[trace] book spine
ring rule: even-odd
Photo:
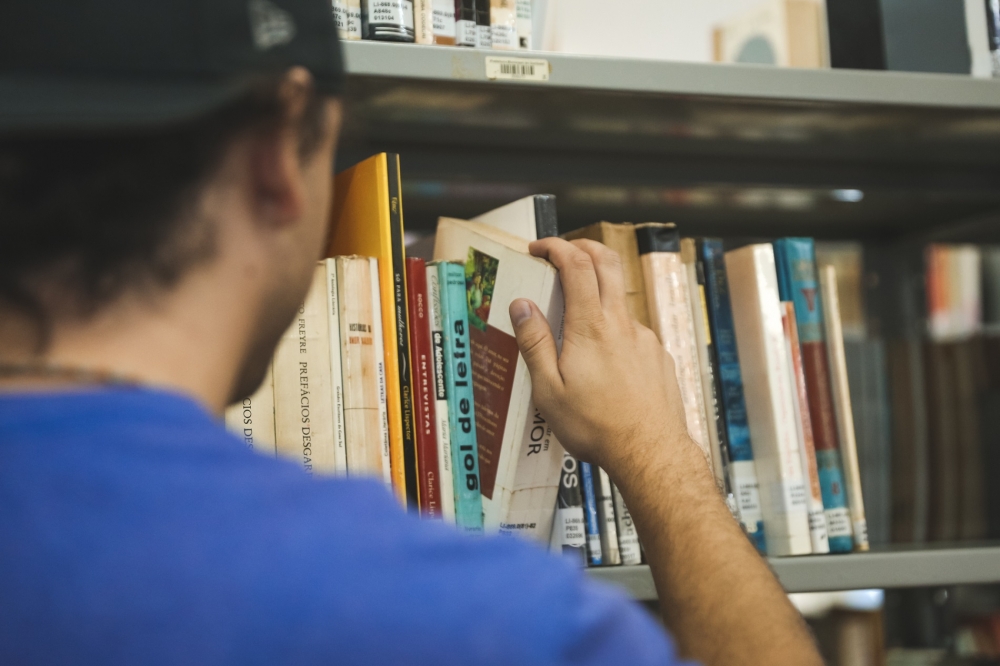
[[[242,439],[249,449],[271,456],[276,455],[275,444],[274,397],[273,374],[273,367],[269,364],[266,374],[260,387],[251,395],[239,402],[228,407],[225,413],[225,420],[227,428]]]
[[[518,45],[521,50],[533,50],[533,21],[532,0],[516,0]]]
[[[414,39],[414,17],[412,0],[361,0],[362,38],[372,40],[405,42],[412,43]]]
[[[433,16],[433,33],[434,43],[438,45],[454,45],[456,42],[456,31],[455,0],[432,0]]]
[[[830,553],[829,541],[816,461],[812,430],[808,412],[808,402],[801,360],[801,355],[793,303],[783,300],[782,305],[783,310],[782,314],[789,357],[790,380],[795,390],[795,416],[798,432],[803,473],[806,481],[810,531],[814,555]]]
[[[809,405],[809,409],[831,553],[851,552],[854,545],[850,514],[847,504],[836,419],[831,391],[830,374],[823,325],[823,305],[816,272],[813,241],[807,238],[785,238],[774,243],[781,295],[782,300],[794,303]]]
[[[810,554],[812,550],[808,521],[808,510],[794,414],[794,394],[789,380],[788,359],[782,322],[773,250],[770,245],[752,245],[724,254],[731,293],[731,304],[742,375],[748,388],[745,394],[748,420],[753,437],[754,456],[761,487],[761,498],[769,555],[776,556]]]
[[[378,429],[380,448],[382,477],[388,485],[392,485],[392,474],[390,432],[388,420],[388,397],[387,386],[388,378],[387,365],[385,361],[384,328],[381,305],[382,293],[380,286],[380,272],[377,258],[369,257],[369,280],[371,287],[371,305],[372,309],[374,361],[378,388],[378,408],[379,412]]]
[[[334,442],[333,400],[331,392],[328,307],[326,303],[325,266],[321,263],[315,267],[313,283],[295,319],[280,341],[274,359],[276,448],[279,454],[298,461],[308,473],[332,473],[336,471],[336,456]]]
[[[629,511],[617,487],[613,483],[611,489],[614,502],[614,509],[617,522],[617,530],[621,565],[637,565],[642,563],[642,552],[637,531]]]
[[[705,282],[709,313],[709,322],[714,342],[713,347],[728,445],[729,478],[735,497],[741,521],[746,532],[761,554],[766,553],[766,543],[757,473],[754,461],[750,430],[747,417],[743,383],[729,294],[728,280],[724,262],[723,246],[721,241],[709,239],[702,242],[700,253],[705,265]]]
[[[559,489],[557,497],[555,518],[553,524],[551,546],[554,551],[573,558],[582,563],[586,561],[586,544],[587,532],[580,478],[579,465],[576,459],[564,451]]]
[[[491,4],[492,0],[475,0],[476,43],[475,47],[488,49],[492,48],[491,9]]]
[[[433,21],[434,21],[432,0],[413,0],[414,39],[415,43],[422,44],[434,44],[434,36]]]
[[[446,365],[445,370],[449,400],[450,426],[456,509],[456,524],[465,531],[479,533],[483,532],[483,515],[475,421],[465,277],[464,266],[441,262],[438,266],[443,318]]]
[[[597,467],[598,476],[595,490],[597,494],[596,499],[598,514],[603,560],[605,565],[620,565],[621,563],[616,520],[614,510],[614,501],[611,482],[607,473],[601,468]]]
[[[455,0],[454,4],[455,8],[455,44],[459,46],[470,47],[475,47],[478,41],[477,36],[478,32],[476,12],[476,0]]]
[[[441,292],[437,264],[429,264],[426,269],[428,300],[428,314],[431,336],[433,363],[433,380],[435,403],[434,408],[436,424],[438,465],[440,477],[440,489],[442,516],[446,522],[455,524],[455,494],[450,437],[449,408],[447,385],[445,378],[445,369],[444,332],[442,320]]]
[[[603,560],[602,547],[594,479],[591,464],[580,461],[579,466],[583,496],[583,502],[586,524],[586,541],[587,561],[590,566],[602,566]]]
[[[413,362],[413,387],[417,448],[417,465],[420,495],[420,511],[428,517],[441,517],[440,478],[437,454],[437,442],[435,410],[435,397],[433,389],[433,362],[427,302],[426,265],[423,259],[407,258],[407,279],[409,290],[409,318],[411,342],[411,355]]]
[[[398,360],[398,381],[400,397],[402,436],[402,463],[404,470],[404,482],[408,505],[414,508],[418,507],[418,490],[416,464],[416,449],[410,372],[412,368],[409,347],[405,258],[399,156],[395,154],[387,154],[387,182],[389,198],[389,223],[392,270],[392,292],[396,327],[393,345],[387,345],[386,352],[391,353],[394,349]]]
[[[328,323],[331,375],[331,394],[333,402],[335,462],[336,474],[347,475],[347,458],[343,390],[342,351],[340,321],[339,291],[336,262],[333,258],[324,260]]]
[[[333,0],[334,19],[340,39],[350,41],[360,40],[362,36],[361,5],[361,0]]]
[[[840,447],[843,457],[846,487],[851,516],[855,547],[859,551],[869,551],[866,516],[864,506],[852,408],[848,380],[835,267],[825,266],[820,269],[820,278],[826,339],[831,366],[832,389],[840,439]]]
[[[520,48],[519,44],[517,18],[517,5],[516,0],[489,0],[490,14],[491,45],[493,49],[502,50],[516,50]]]

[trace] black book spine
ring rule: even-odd
[[[826,0],[827,11],[831,67],[836,68],[882,70],[886,69],[885,41],[880,0]]]
[[[578,461],[572,455],[564,453],[553,528],[552,544],[554,548],[559,548],[563,554],[571,557],[582,564],[586,564],[586,535],[587,531]]]
[[[551,237],[555,237],[559,235],[558,228],[556,206],[556,195],[546,194],[534,196],[535,221],[537,238],[539,239]]]
[[[362,38],[370,40],[405,42],[411,43],[415,41],[413,5],[412,0],[362,0]]]
[[[470,47],[475,47],[477,43],[476,6],[476,0],[455,0],[455,15],[456,45]]]
[[[676,253],[680,252],[680,235],[674,224],[658,223],[643,223],[635,226],[635,230],[639,256],[651,253],[668,252]]]
[[[475,16],[477,31],[477,37],[476,46],[479,48],[492,48],[491,15],[490,0],[475,0]]]
[[[415,432],[414,428],[408,324],[407,295],[405,276],[405,260],[399,158],[398,154],[389,153],[387,161],[392,259],[394,305],[396,317],[396,335],[401,403],[405,485],[408,506],[416,509],[418,505],[418,491]]]

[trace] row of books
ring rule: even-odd
[[[532,46],[532,0],[333,0],[334,17],[341,38],[347,40],[361,39],[511,50],[530,50]]]

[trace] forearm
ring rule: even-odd
[[[697,659],[707,666],[742,664],[823,664],[806,625],[763,560],[753,548],[725,506],[699,448],[684,435],[686,441],[667,447],[662,444],[635,447],[650,454],[636,463],[625,460],[612,471],[637,526],[657,588],[664,620],[675,636],[683,655]]]

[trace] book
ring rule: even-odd
[[[441,45],[454,45],[456,42],[455,0],[432,0],[433,22],[433,34],[434,44]]]
[[[454,0],[455,38],[455,44],[459,46],[470,47],[475,47],[477,44],[478,26],[477,28],[476,5],[477,0]]]
[[[617,525],[614,510],[614,501],[611,481],[606,471],[599,467],[591,467],[598,472],[595,481],[595,500],[599,524],[599,533],[601,541],[602,560],[604,565],[621,565],[621,560],[617,530]]]
[[[686,272],[681,261],[679,234],[673,224],[647,223],[635,226],[635,230],[647,297],[647,305],[653,330],[664,348],[673,358],[678,382],[683,400],[688,433],[702,450],[710,469],[714,466],[706,426],[706,419],[691,307],[689,303]]]
[[[422,258],[407,258],[407,281],[409,288],[409,312],[411,357],[413,364],[412,372],[419,498],[419,506],[421,513],[429,517],[441,517],[442,513],[435,410],[436,398],[433,386],[434,378],[434,364],[428,309],[426,263]]]
[[[517,13],[517,0],[489,0],[491,43],[492,49],[503,50],[518,50],[520,47],[518,34]]]
[[[792,374],[791,381],[795,391],[795,417],[798,430],[801,457],[806,485],[810,532],[814,554],[824,554],[830,552],[829,542],[815,453],[811,424],[808,411],[808,401],[793,302],[782,302],[783,311],[782,315],[789,355],[789,368]]]
[[[414,39],[414,25],[413,4],[412,0],[361,0],[362,39],[372,40],[404,42],[412,43]]]
[[[333,0],[334,18],[340,39],[349,41],[353,41],[362,39],[362,23],[361,0]]]
[[[717,62],[774,65],[785,67],[822,68],[829,66],[824,3],[814,0],[767,0],[738,16],[716,27],[713,33],[714,58]]]
[[[447,388],[450,438],[455,501],[456,525],[466,532],[481,533],[484,527],[476,412],[472,378],[472,364],[469,335],[469,325],[466,301],[465,270],[462,264],[447,262],[436,262],[441,297],[441,313],[443,328],[444,375]]]
[[[955,379],[954,361],[950,343],[928,341],[925,345],[925,362],[927,401],[926,405],[929,437],[929,469],[928,539],[932,541],[950,542],[958,538],[960,520],[958,456],[955,451],[958,440],[957,412],[954,400],[957,390]]]
[[[532,400],[530,376],[515,339],[508,308],[515,298],[527,298],[536,303],[553,327],[560,345],[563,301],[557,270],[544,260],[529,255],[527,241],[481,223],[442,218],[438,222],[434,255],[438,260],[463,261],[465,268],[467,311],[472,355],[472,374],[476,411],[476,425],[485,525],[487,530],[530,537],[543,542],[549,541],[562,463],[562,448]]]
[[[380,391],[376,343],[376,320],[380,315],[380,308],[373,302],[372,273],[369,257],[336,257],[336,264],[340,302],[341,355],[344,390],[344,408],[347,460],[347,471],[350,476],[367,476],[385,480],[386,465],[382,418],[380,408]]]
[[[719,490],[728,498],[728,486],[726,482],[722,451],[725,434],[715,392],[714,364],[711,358],[712,347],[705,302],[703,273],[699,274],[695,239],[686,238],[680,240],[681,260],[685,269],[688,291],[688,298],[695,335],[696,355],[702,392],[703,408],[706,418],[705,427],[710,448],[712,467]],[[729,502],[734,512],[738,511],[733,502]]]
[[[984,440],[981,433],[980,408],[979,403],[985,388],[984,374],[985,361],[982,337],[977,336],[955,344],[954,351],[956,420],[958,437],[957,441],[960,515],[958,535],[961,540],[972,541],[985,539],[988,533],[985,486],[988,481],[984,471],[984,448],[990,448],[995,445],[995,440]]]
[[[755,466],[760,485],[760,497],[768,554],[774,556],[810,554],[812,550],[808,519],[808,508],[794,414],[794,394],[789,381],[788,358],[783,330],[773,247],[767,244],[755,244],[724,253],[733,319],[742,377],[746,387],[744,394],[752,442]]]
[[[414,42],[420,44],[431,44],[435,43],[434,25],[434,11],[433,0],[413,0]]]
[[[491,7],[492,0],[475,0],[476,43],[475,47],[488,49],[492,48]]]
[[[334,186],[334,199],[328,256],[357,255],[373,257],[378,260],[382,337],[385,353],[383,357],[386,382],[386,402],[393,486],[401,501],[417,507],[416,459],[410,388],[410,367],[407,322],[402,202],[398,154],[380,153],[336,175]]]
[[[844,476],[851,515],[855,550],[866,552],[869,548],[866,520],[858,459],[854,421],[848,381],[837,284],[836,269],[832,266],[824,266],[819,269],[820,286],[827,346],[831,369],[832,390],[844,470]]]
[[[533,50],[533,15],[532,0],[516,0],[516,6],[518,42],[520,50]]]
[[[642,563],[642,552],[638,534],[629,511],[617,487],[612,483],[611,488],[614,504],[614,508],[617,525],[618,542],[621,564],[626,565],[637,565]]]
[[[604,561],[600,531],[600,523],[598,515],[595,482],[591,465],[585,462],[579,461],[581,484],[583,495],[583,506],[585,513],[587,563],[591,566],[602,566]]]
[[[587,527],[582,496],[579,464],[575,458],[568,453],[564,452],[555,514],[550,545],[553,551],[573,558],[581,562],[586,562],[586,549]]]
[[[539,194],[523,198],[477,216],[472,221],[483,223],[513,235],[532,241],[558,235],[556,196],[549,194]]]
[[[342,361],[342,348],[340,318],[340,295],[336,262],[333,258],[324,260],[326,296],[327,307],[331,373],[331,395],[333,402],[335,466],[337,474],[347,475],[346,425],[344,411],[344,391]]]
[[[643,277],[643,271],[639,256],[638,246],[634,225],[627,223],[600,222],[562,235],[566,240],[588,239],[600,242],[616,252],[621,259],[626,291],[626,303],[630,316],[641,324],[647,327],[651,327],[647,302],[647,297]]]
[[[313,279],[306,297],[295,318],[280,340],[273,359],[276,449],[279,455],[299,462],[304,470],[311,474],[331,474],[336,472],[335,432],[331,386],[331,369],[329,341],[329,318],[326,299],[326,265],[321,262],[316,265]]]
[[[373,324],[372,339],[374,350],[374,360],[378,390],[378,403],[381,451],[383,458],[383,478],[387,484],[392,485],[391,449],[389,425],[389,409],[387,389],[388,383],[386,368],[386,351],[384,343],[384,329],[381,310],[382,304],[382,293],[379,260],[373,257],[368,257],[369,269],[369,280],[371,289],[372,317]]]
[[[447,383],[445,379],[444,325],[442,320],[441,291],[439,280],[439,272],[435,264],[427,264],[426,274],[428,301],[428,320],[431,339],[433,363],[432,377],[435,401],[434,406],[437,446],[438,466],[440,477],[440,491],[442,515],[445,521],[451,523],[455,523],[455,494],[450,437],[450,422]]]
[[[715,343],[713,349],[717,363],[716,367],[728,443],[729,477],[743,528],[761,553],[766,553],[766,543],[758,481],[744,396],[744,389],[729,294],[729,289],[722,242],[716,239],[704,239],[699,242],[699,250],[705,266],[705,283],[709,314],[709,322]]]
[[[808,238],[784,238],[773,243],[781,300],[794,302],[797,323],[818,470],[826,515],[827,529],[831,553],[850,552],[854,547],[853,533],[841,459],[838,426],[832,393],[831,374],[824,330],[824,310],[816,269],[813,240]]]
[[[266,374],[259,388],[251,395],[228,407],[225,413],[225,422],[228,429],[242,440],[248,448],[263,454],[272,456],[276,455],[275,438],[273,371],[269,364]]]

